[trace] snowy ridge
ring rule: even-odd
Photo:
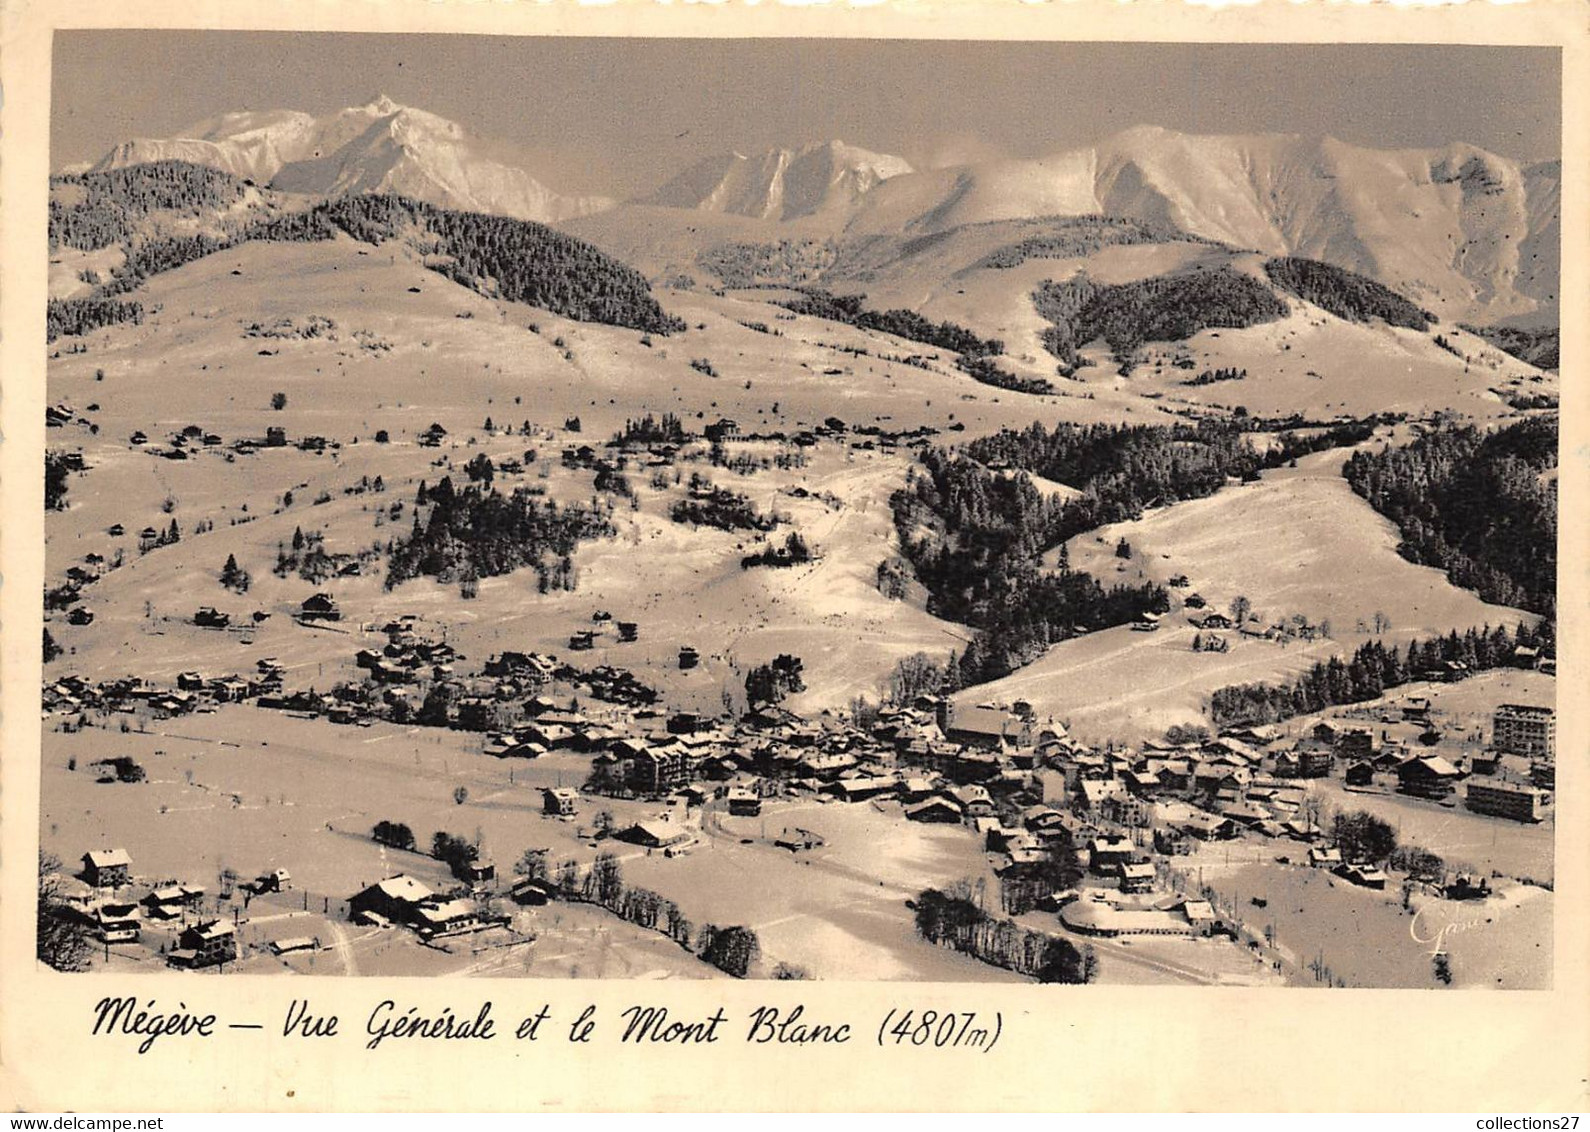
[[[318,118],[298,111],[245,112],[226,114],[194,126],[175,139],[137,139],[116,147],[93,167],[96,171],[171,158],[205,165],[285,191],[332,197],[356,193],[395,192],[440,206],[540,221],[564,220],[611,206],[605,197],[566,197],[542,185],[523,167],[497,159],[455,122],[381,98]]]

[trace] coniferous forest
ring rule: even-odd
[[[1399,552],[1411,561],[1444,569],[1454,584],[1477,592],[1484,600],[1554,616],[1556,587],[1557,483],[1552,471],[1557,467],[1558,420],[1555,414],[1530,418],[1490,433],[1461,423],[1440,423],[1406,446],[1353,454],[1343,471],[1355,491],[1399,526],[1402,536]]]
[[[52,247],[64,246],[85,251],[94,251],[132,238],[137,220],[156,210],[194,213],[223,209],[243,199],[249,189],[245,182],[222,171],[181,161],[167,160],[102,171],[53,177],[49,216],[49,239]]]
[[[1035,659],[1052,643],[1081,633],[1129,622],[1147,612],[1168,610],[1168,594],[1156,585],[1106,589],[1089,574],[1068,570],[1044,571],[1038,556],[1057,541],[1064,508],[1039,492],[1026,476],[999,476],[974,460],[937,450],[923,454],[921,473],[914,470],[905,488],[890,499],[904,554],[929,592],[929,612],[980,629],[953,667],[950,682],[961,687],[998,678]]]
[[[1119,285],[1095,284],[1081,275],[1060,283],[1046,282],[1033,294],[1035,308],[1055,326],[1044,337],[1045,347],[1069,366],[1076,363],[1075,349],[1101,338],[1107,343],[1116,359],[1124,364],[1139,347],[1150,341],[1182,341],[1207,328],[1243,328],[1277,320],[1287,315],[1288,307],[1266,284],[1228,267],[1150,278]]]
[[[506,496],[495,489],[469,486],[457,491],[448,477],[432,488],[420,487],[415,504],[416,516],[410,536],[392,545],[386,587],[390,589],[409,579],[423,575],[446,581],[503,575],[527,565],[536,567],[542,590],[575,588],[571,555],[581,541],[614,535],[615,529],[608,513],[574,504],[563,507],[520,488]],[[428,513],[422,521],[420,511],[428,506]]]
[[[663,335],[684,330],[683,322],[661,310],[643,275],[587,243],[534,222],[446,209],[392,195],[360,195],[320,203],[309,209],[236,226],[236,231],[133,240],[134,220],[151,211],[217,209],[243,198],[247,183],[217,171],[171,161],[134,166],[108,173],[56,179],[58,195],[80,190],[80,199],[51,201],[51,242],[91,250],[122,242],[127,257],[94,298],[130,291],[149,278],[248,240],[320,241],[345,233],[367,243],[403,238],[428,255],[427,266],[459,283],[501,299],[538,306],[572,319],[616,325]],[[65,308],[51,328],[67,335],[83,322],[69,322]]]
[[[1296,257],[1279,257],[1265,262],[1265,272],[1277,286],[1345,320],[1362,323],[1378,318],[1389,325],[1425,331],[1432,322],[1431,316],[1409,300],[1384,285],[1350,271],[1317,261]]]
[[[1035,659],[1051,644],[1078,634],[1125,623],[1170,608],[1165,589],[1152,585],[1105,588],[1089,574],[1070,570],[1063,557],[1057,570],[1042,570],[1038,559],[1047,550],[1079,534],[1107,524],[1140,517],[1146,508],[1210,495],[1233,478],[1250,479],[1297,456],[1367,439],[1377,423],[1372,420],[1341,422],[1313,434],[1285,433],[1262,454],[1239,424],[1209,421],[1175,427],[1059,424],[1051,431],[1038,422],[1019,433],[1008,430],[970,442],[958,451],[928,450],[891,503],[903,554],[929,593],[928,611],[981,630],[951,669],[949,682],[961,687],[999,678]],[[1063,503],[1038,491],[1023,470],[1079,488],[1081,494]]]
[[[1338,656],[1316,664],[1291,684],[1251,683],[1220,688],[1211,695],[1210,717],[1217,726],[1272,723],[1336,706],[1373,700],[1393,688],[1412,681],[1460,676],[1513,664],[1515,647],[1531,647],[1550,652],[1555,650],[1555,624],[1546,621],[1535,627],[1521,624],[1516,630],[1486,627],[1410,643],[1405,652],[1376,639],[1359,646],[1348,661]]]
[[[143,321],[145,314],[143,306],[138,302],[80,298],[81,299],[48,300],[46,316],[47,342],[52,342],[61,337],[84,335],[102,327],[127,322],[137,324]]]

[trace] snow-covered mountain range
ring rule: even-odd
[[[973,223],[1101,213],[1148,221],[1242,248],[1318,259],[1370,276],[1424,304],[1465,318],[1555,320],[1558,288],[1560,161],[1528,165],[1460,142],[1436,149],[1380,150],[1296,135],[1200,136],[1136,126],[1090,147],[1041,158],[1004,160],[918,171],[902,158],[834,142],[748,155],[732,153],[699,160],[629,206],[605,198],[563,196],[546,187],[530,169],[448,120],[383,99],[319,117],[293,111],[225,113],[170,139],[139,139],[119,145],[93,167],[100,170],[167,158],[203,164],[282,190],[328,196],[388,191],[455,208],[555,223],[623,207],[645,207],[648,224],[707,213],[746,218],[765,226],[765,239],[781,239],[785,226],[840,239],[936,235]]]

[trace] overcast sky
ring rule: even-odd
[[[1560,60],[1555,48],[980,43],[816,40],[627,40],[199,32],[62,32],[55,41],[51,166],[94,160],[128,137],[166,137],[221,111],[289,108],[319,113],[368,102],[379,93],[455,120],[477,135],[516,143],[533,151],[541,178],[556,190],[630,195],[650,190],[699,157],[734,149],[744,152],[836,138],[928,166],[997,155],[1034,156],[1085,145],[1134,124],[1205,133],[1279,132],[1322,135],[1370,146],[1434,146],[1460,140],[1527,161],[1560,154]]]

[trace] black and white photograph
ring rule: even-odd
[[[659,38],[106,29],[58,31],[51,48],[45,418],[37,961],[59,972],[217,981],[253,976],[1077,985],[1066,1003],[1112,987],[1551,991],[1554,978],[1563,59],[1558,46]],[[980,1018],[951,1035],[974,1050],[996,1039]]]

